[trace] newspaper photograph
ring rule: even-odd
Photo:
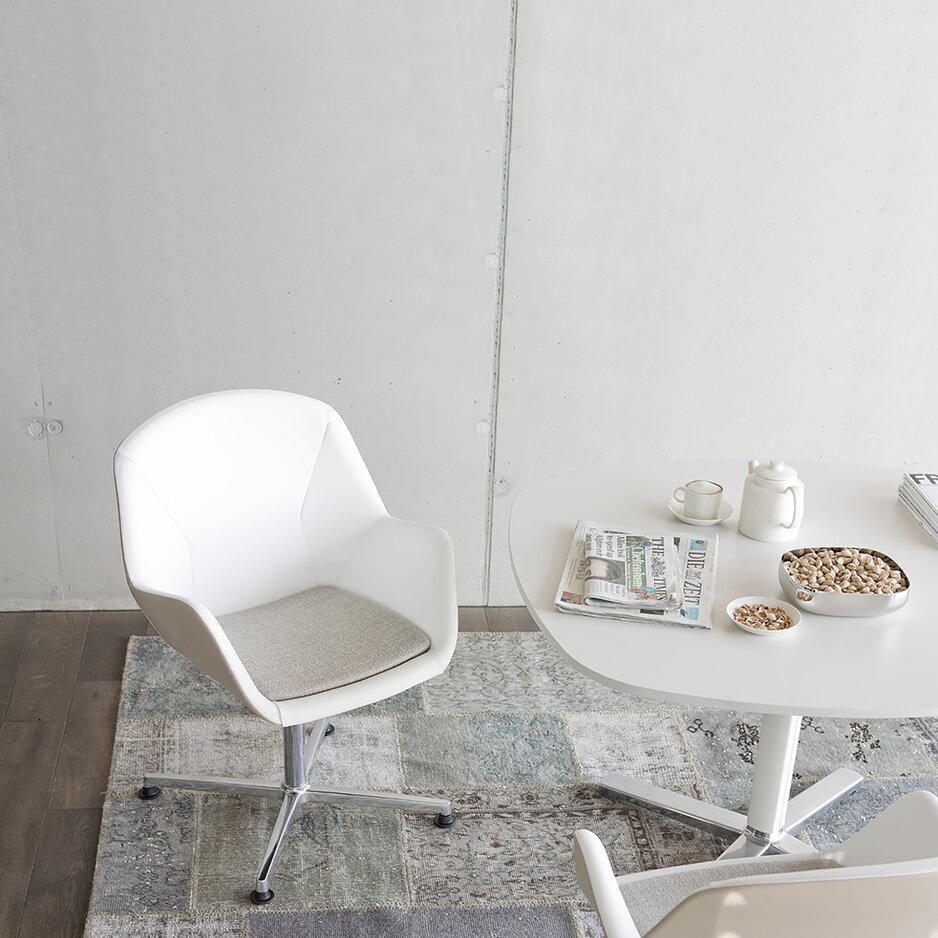
[[[605,529],[588,528],[585,533],[586,576],[584,583],[584,601],[586,605],[604,606],[608,604],[644,608],[677,609],[683,604],[684,599],[678,574],[678,552],[673,537],[663,535],[649,536]]]
[[[706,537],[678,535],[641,535],[587,521],[578,521],[555,600],[555,607],[564,612],[630,621],[660,622],[664,624],[707,629],[711,626],[717,559],[718,538],[714,536]],[[634,537],[652,540],[656,537],[671,542],[677,558],[676,568],[682,602],[677,608],[653,604],[631,605],[615,602],[588,603],[587,582],[590,576],[590,559],[587,553],[587,540],[591,534],[590,544],[606,544],[601,553],[608,553],[610,549],[604,538]]]

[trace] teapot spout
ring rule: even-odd
[[[751,473],[760,465],[760,461],[757,459],[753,459],[748,462],[748,472]]]

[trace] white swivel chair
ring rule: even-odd
[[[578,830],[573,837],[578,882],[602,921],[606,938],[856,938],[935,938],[938,934],[938,796],[922,791],[905,795],[838,848],[821,853],[767,856],[743,860],[722,860],[615,877],[602,842],[590,831]]]
[[[176,404],[148,420],[120,444],[114,461],[125,569],[133,595],[155,629],[173,647],[242,700],[253,713],[283,729],[284,778],[269,781],[148,774],[139,793],[144,800],[158,796],[163,786],[283,799],[251,898],[256,905],[271,901],[271,872],[299,807],[309,801],[434,811],[438,827],[449,827],[456,821],[450,801],[406,795],[309,786],[307,775],[319,744],[332,730],[329,717],[393,696],[445,671],[456,645],[457,619],[453,549],[446,531],[389,516],[344,422],[328,405],[300,395],[266,390],[237,390],[204,395]]]

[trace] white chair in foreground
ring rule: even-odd
[[[936,938],[938,934],[938,796],[922,791],[905,795],[837,849],[815,854],[766,856],[743,860],[722,860],[615,877],[603,845],[591,831],[579,830],[573,835],[577,877],[583,891],[600,918],[607,938],[859,938]]]
[[[393,696],[445,671],[455,647],[458,623],[451,538],[443,530],[389,516],[344,422],[328,405],[300,395],[276,391],[242,390],[203,395],[165,409],[130,434],[116,451],[115,470],[124,565],[132,593],[154,628],[167,642],[242,701],[256,715],[283,729],[284,779],[254,780],[148,774],[139,793],[145,800],[159,795],[161,786],[268,797],[283,801],[250,898],[257,905],[272,900],[271,873],[298,809],[307,801],[432,811],[440,828],[455,822],[450,801],[401,794],[312,787],[306,779],[321,739],[332,731],[329,717]]]

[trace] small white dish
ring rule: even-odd
[[[755,635],[764,636],[775,636],[788,634],[796,628],[802,621],[801,613],[794,605],[774,597],[760,596],[743,596],[730,601],[726,608],[727,615],[738,628]],[[743,605],[756,605],[763,604],[768,606],[781,609],[787,613],[792,623],[787,629],[771,630],[753,627],[739,622],[734,615],[737,608]]]
[[[684,506],[672,497],[668,503],[669,510],[681,521],[688,524],[702,526],[711,526],[721,523],[729,518],[733,512],[732,506],[725,500],[721,501],[718,516],[716,519],[704,520],[687,517],[684,513]]]

